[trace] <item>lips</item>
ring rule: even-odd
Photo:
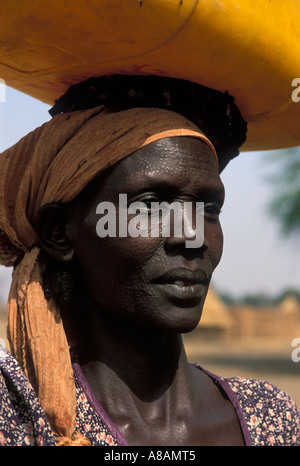
[[[157,284],[166,284],[175,285],[180,287],[191,286],[197,284],[208,284],[209,280],[208,274],[203,270],[199,269],[194,271],[190,269],[186,268],[179,268],[177,269],[173,269],[168,271],[155,280],[153,281]]]
[[[185,268],[181,268],[179,269],[174,269],[167,272],[154,281],[155,284],[161,293],[162,293],[169,299],[176,304],[185,306],[196,305],[205,297],[210,278],[206,272],[202,270],[193,271]]]

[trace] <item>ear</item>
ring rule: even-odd
[[[70,239],[66,233],[67,209],[65,206],[55,203],[51,203],[41,207],[38,214],[37,229],[39,244],[42,250],[43,250],[52,258],[60,262],[67,262],[71,261],[74,255],[74,249]]]

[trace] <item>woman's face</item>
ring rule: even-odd
[[[212,274],[221,257],[223,241],[222,232],[219,221],[219,213],[224,200],[224,189],[210,148],[199,139],[188,137],[174,137],[158,141],[138,150],[130,156],[119,162],[99,185],[95,194],[80,202],[72,212],[67,228],[67,232],[72,242],[88,289],[93,299],[99,306],[99,312],[108,312],[142,325],[183,333],[192,330],[198,324]],[[135,237],[127,233],[122,237],[112,234],[104,238],[99,238],[99,227],[104,218],[97,206],[107,202],[116,207],[117,216],[116,221],[117,226],[119,219],[118,210],[120,194],[127,195],[127,205],[141,201],[145,207],[142,220],[158,213],[150,209],[151,202],[171,202],[178,201],[182,207],[185,202],[190,202],[194,210],[191,223],[195,229],[197,218],[195,209],[198,202],[204,202],[205,241],[201,247],[186,247],[186,237],[183,228],[183,234],[175,237],[171,228],[170,235],[156,237],[149,231],[145,234]],[[136,214],[128,214],[128,222],[134,218]]]

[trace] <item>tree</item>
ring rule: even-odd
[[[281,233],[286,236],[290,236],[300,232],[300,147],[291,149],[278,151],[267,156],[267,160],[270,165],[271,172],[267,179],[274,190],[274,194],[268,206],[269,213],[278,221],[280,227]]]

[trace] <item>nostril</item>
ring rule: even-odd
[[[195,233],[194,237],[186,237],[185,235],[177,236],[179,237],[174,236],[170,236],[165,238],[165,244],[166,248],[170,249],[178,247],[183,247],[184,249],[191,250],[196,249],[207,250],[209,246],[209,242],[208,241],[205,237],[197,238],[197,236]]]

